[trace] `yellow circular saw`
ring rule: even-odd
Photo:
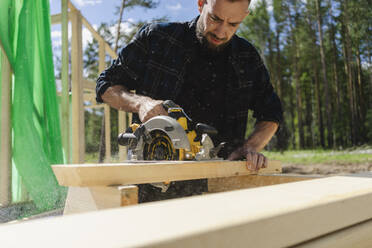
[[[154,117],[142,124],[132,124],[125,133],[120,134],[118,138],[118,144],[129,147],[130,160],[203,160],[218,159],[217,154],[224,144],[223,142],[215,148],[210,136],[217,134],[217,130],[209,125],[198,123],[195,125],[182,108],[168,100],[163,103],[164,108],[168,111],[168,116],[158,116]]]

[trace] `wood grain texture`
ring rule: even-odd
[[[372,179],[368,178],[346,177],[331,177],[278,185],[199,196],[153,203],[148,203],[124,208],[93,212],[79,215],[73,215],[51,219],[37,220],[26,223],[0,226],[0,239],[3,247],[108,247],[177,247],[210,248],[231,247],[238,248],[251,246],[257,248],[268,247],[272,248],[293,246],[352,226],[370,219],[372,214]]]
[[[316,178],[320,178],[318,175],[317,177],[311,176],[305,176],[282,174],[278,174],[276,175],[253,175],[234,177],[214,178],[208,179],[208,192],[212,193],[229,191],[234,190],[251,188],[265,186],[280,184],[299,181],[315,179]]]
[[[366,221],[327,235],[314,239],[302,244],[296,246],[293,248],[328,248],[332,247],[343,248],[372,248],[372,219],[367,221]]]
[[[134,185],[130,185],[126,186],[100,187],[69,187],[64,210],[64,215],[71,214],[81,213],[86,212],[126,206],[138,204],[138,187]]]
[[[12,152],[11,143],[12,138],[11,131],[11,107],[12,85],[12,69],[10,63],[1,43],[0,41],[1,65],[1,93],[0,98],[1,102],[0,107],[1,105],[0,114],[1,112],[0,131],[1,136],[0,143],[1,148],[0,153],[0,206],[8,206],[11,202],[11,191],[12,157]]]
[[[72,163],[83,163],[85,154],[85,140],[84,131],[85,127],[84,118],[83,90],[83,63],[82,40],[82,17],[80,12],[74,9],[71,13],[71,24],[72,28],[71,49],[71,74],[72,94]]]
[[[214,178],[257,174],[257,172],[248,170],[245,161],[202,161],[198,162],[188,161],[163,161],[159,162],[145,161],[133,163],[103,164],[93,164],[57,165],[52,166],[54,172],[60,185],[65,186],[78,186],[82,187],[95,186],[123,185],[172,181],[186,180],[206,178]],[[266,174],[281,173],[281,168],[280,161],[270,161],[268,167],[258,171],[259,174]]]

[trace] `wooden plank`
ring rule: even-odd
[[[207,248],[232,247],[236,248],[245,247],[250,244],[256,248],[267,247],[271,248],[292,246],[354,225],[370,219],[372,215],[372,208],[368,207],[372,205],[372,180],[368,178],[342,177],[331,177],[258,188],[206,195],[139,205],[137,206],[41,220],[18,224],[0,226],[0,239],[4,247],[108,247],[180,247]]]
[[[1,119],[0,123],[1,129],[1,137],[0,141],[1,145],[0,156],[0,206],[8,206],[11,202],[11,180],[12,168],[11,159],[12,155],[11,144],[11,98],[12,86],[11,82],[12,78],[12,69],[6,54],[0,42],[1,62],[1,94],[0,98],[1,102]]]
[[[62,23],[62,17],[63,11],[60,12],[62,12],[61,14],[57,14],[51,15],[51,24],[54,25]],[[68,13],[68,19],[72,18],[70,16],[70,12],[66,12]],[[66,0],[62,0],[64,1]],[[61,2],[62,4],[62,1]]]
[[[71,162],[70,146],[71,142],[70,137],[70,105],[69,88],[70,90],[69,81],[69,61],[68,38],[68,27],[69,17],[68,8],[67,4],[68,0],[61,0],[61,8],[60,21],[62,24],[62,52],[61,75],[62,92],[61,95],[61,129],[63,148],[65,155],[66,162],[69,163]],[[52,24],[53,22],[53,15],[52,17]]]
[[[71,214],[81,213],[86,212],[120,207],[138,204],[138,187],[133,185],[127,186],[101,187],[69,187],[64,210],[64,215]]]
[[[127,185],[125,186],[119,186],[118,189],[120,190],[121,194],[121,206],[127,206],[134,205],[138,204],[138,186],[132,185]]]
[[[83,87],[85,91],[87,91],[94,92],[95,94],[96,87],[96,83],[93,81],[89,79],[84,78],[82,79],[83,81]]]
[[[108,163],[111,161],[111,131],[110,110],[110,106],[107,104],[104,105],[104,110],[105,128],[105,162]]]
[[[84,161],[85,150],[84,117],[83,92],[83,78],[82,41],[82,27],[81,16],[80,12],[74,10],[71,12],[72,32],[72,49],[71,53],[72,83],[72,163],[83,163]]]
[[[246,176],[234,177],[214,178],[208,179],[208,192],[212,193],[228,191],[234,190],[251,188],[265,186],[280,184],[299,181],[315,179],[316,178],[320,178],[318,175],[317,177],[311,176],[305,176],[282,174],[275,175],[252,175]]]
[[[372,248],[372,219],[369,220],[352,226],[318,238],[314,239],[302,244],[294,246],[296,248],[328,248],[332,247],[343,248]]]
[[[125,131],[127,128],[126,121],[127,115],[128,114],[122,111],[118,111],[118,130],[119,134],[125,132]],[[126,147],[119,145],[118,144],[119,156],[119,162],[127,160],[127,147]]]
[[[60,185],[65,186],[78,186],[82,187],[97,186],[122,185],[148,183],[171,181],[187,180],[205,178],[213,178],[257,174],[257,172],[248,170],[245,161],[202,161],[198,162],[182,161],[163,161],[159,162],[147,161],[141,161],[136,163],[98,164],[90,164],[56,165],[52,166],[54,172]],[[259,174],[266,174],[281,173],[281,168],[280,161],[269,161],[269,166],[258,171]]]

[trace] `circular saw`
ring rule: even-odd
[[[210,136],[217,134],[217,130],[209,125],[200,123],[194,124],[181,107],[177,105],[171,100],[163,101],[163,106],[168,112],[168,116],[158,116],[154,117],[142,124],[133,124],[127,129],[125,133],[120,134],[118,138],[118,144],[129,147],[130,160],[195,160],[199,161],[202,160],[219,159],[217,154],[224,144],[223,142],[215,148]]]

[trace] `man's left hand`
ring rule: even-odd
[[[246,158],[246,165],[248,169],[249,170],[253,171],[257,171],[261,168],[267,168],[268,162],[267,158],[262,154],[250,149],[243,146],[232,153],[230,155],[227,160],[236,160],[244,158]]]

